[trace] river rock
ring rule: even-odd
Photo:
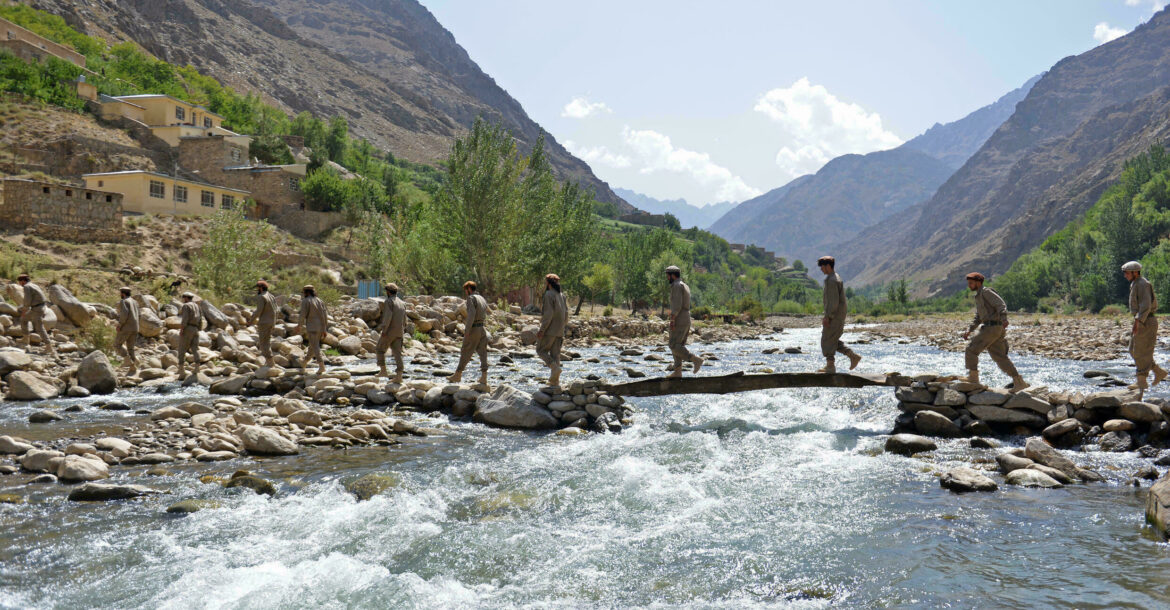
[[[230,489],[240,487],[250,489],[258,494],[273,496],[276,494],[276,487],[269,481],[260,477],[249,475],[235,475],[223,486]]]
[[[1011,397],[1003,406],[1009,409],[1025,409],[1033,411],[1041,415],[1046,415],[1052,409],[1052,405],[1048,402],[1025,392],[1019,392]]]
[[[1137,395],[1133,392],[1125,389],[1093,394],[1086,397],[1083,407],[1090,410],[1103,409],[1110,409],[1120,407],[1123,403],[1131,401],[1132,398]]]
[[[289,415],[287,419],[291,423],[306,426],[311,426],[320,427],[322,424],[322,418],[320,414],[312,410],[304,409],[295,412]]]
[[[1159,406],[1146,402],[1129,402],[1121,405],[1118,412],[1120,417],[1134,422],[1145,423],[1151,423],[1163,420],[1162,410]]]
[[[988,389],[980,392],[969,395],[967,401],[969,405],[986,405],[997,406],[1005,404],[1013,395],[1005,389]]]
[[[1146,504],[1146,520],[1164,537],[1170,537],[1170,472],[1150,487]]]
[[[1134,429],[1136,426],[1133,422],[1127,419],[1112,419],[1103,423],[1101,428],[1107,432],[1127,432]]]
[[[228,450],[221,450],[219,451],[210,451],[199,454],[196,460],[202,462],[206,462],[223,461],[233,459],[239,456],[236,452]]]
[[[32,357],[28,354],[22,351],[9,350],[0,350],[0,377],[6,376],[13,371],[22,370],[30,366],[32,362]]]
[[[1003,453],[996,456],[996,461],[1001,472],[1005,473],[1009,473],[1013,471],[1026,468],[1034,463],[1034,461],[1025,457],[1021,457],[1010,453]]]
[[[29,423],[39,424],[40,423],[50,423],[64,420],[64,417],[52,411],[42,409],[32,412],[28,417]]]
[[[520,333],[520,338],[522,345],[528,346],[533,345],[537,342],[537,335],[539,331],[539,327],[534,325],[524,326]]]
[[[1007,473],[1005,480],[1008,484],[1025,487],[1059,488],[1063,486],[1061,483],[1044,473],[1034,469],[1024,468]]]
[[[109,361],[106,355],[101,350],[95,350],[82,359],[77,369],[77,383],[82,387],[95,394],[109,394],[117,389],[117,379],[114,368]]]
[[[970,439],[969,444],[971,448],[978,449],[992,449],[997,448],[1000,446],[998,442],[994,440],[981,437],[977,437]]]
[[[108,451],[116,457],[121,458],[130,455],[134,447],[132,443],[124,439],[113,437],[99,438],[94,442],[94,446],[99,450]]]
[[[895,434],[887,439],[885,446],[885,451],[909,456],[918,453],[936,450],[937,446],[934,441],[922,436],[911,434]]]
[[[357,479],[345,484],[345,489],[355,496],[360,501],[368,500],[376,495],[380,494],[389,489],[396,487],[401,484],[401,479],[397,476],[393,474],[383,473],[370,473],[360,477]]]
[[[258,426],[241,426],[237,432],[237,436],[241,439],[246,450],[251,454],[264,455],[293,455],[299,452],[296,443],[281,436],[274,431]]]
[[[1074,483],[1075,479],[1057,469],[1042,464],[1034,463],[1028,466],[1028,469],[1037,470],[1047,475],[1060,483],[1065,485]]]
[[[164,492],[140,485],[127,485],[94,483],[90,482],[82,485],[74,489],[68,496],[69,501],[107,501],[133,498],[150,494],[159,494]]]
[[[339,340],[337,347],[338,350],[345,354],[354,355],[361,353],[362,349],[362,342],[360,337],[350,335]]]
[[[155,312],[148,308],[140,308],[139,333],[140,337],[153,338],[161,336],[167,328],[163,320],[159,318]]]
[[[1039,437],[1028,438],[1025,444],[1025,456],[1036,462],[1059,470],[1074,479],[1078,478],[1078,466]]]
[[[940,480],[940,485],[944,488],[960,493],[974,491],[995,491],[998,486],[992,479],[970,468],[964,467],[959,467],[944,473]]]
[[[34,448],[24,453],[19,460],[21,467],[30,472],[48,472],[56,469],[54,465],[58,462],[53,462],[54,458],[62,458],[66,455],[60,451]]]
[[[166,510],[167,513],[176,514],[190,514],[205,509],[221,508],[221,504],[217,501],[208,499],[188,499],[176,503],[169,506]]]
[[[956,438],[963,435],[962,430],[953,422],[947,417],[931,411],[920,411],[914,415],[914,426],[918,433],[928,436],[948,438]]]
[[[59,392],[57,386],[44,380],[34,373],[26,371],[16,371],[9,374],[6,378],[9,388],[6,396],[6,400],[27,401],[46,400],[58,396]]]
[[[1098,442],[1099,446],[1102,451],[1113,452],[1125,452],[1131,450],[1134,444],[1132,437],[1126,432],[1118,431],[1107,432],[1101,436]]]
[[[198,302],[200,310],[210,327],[221,329],[227,328],[231,322],[230,318],[212,304],[209,300],[203,299]]]
[[[66,455],[57,467],[56,474],[61,481],[72,482],[90,481],[108,478],[109,472],[106,463],[99,458],[74,455]]]
[[[251,379],[251,375],[236,375],[211,383],[209,390],[210,393],[220,395],[237,395],[243,390]]]
[[[945,406],[949,407],[962,406],[967,403],[967,397],[964,393],[954,389],[944,388],[935,394],[933,404],[937,406]]]
[[[558,421],[548,409],[534,402],[530,395],[505,384],[497,387],[490,395],[486,394],[479,396],[476,401],[475,420],[497,426],[532,429],[548,429],[557,427]]]
[[[1029,410],[1008,409],[996,406],[969,403],[967,408],[973,416],[988,423],[999,424],[1022,424],[1030,427],[1041,428],[1047,423],[1045,419]]]
[[[895,398],[901,402],[928,404],[933,404],[935,400],[935,394],[926,388],[903,387],[897,389],[895,393]]]
[[[21,455],[34,448],[34,446],[24,441],[24,439],[18,439],[8,435],[0,436],[0,454],[4,454]]]
[[[151,414],[151,419],[155,421],[170,419],[190,419],[191,415],[187,412],[177,407],[171,406],[167,406],[153,411]]]
[[[1042,431],[1042,435],[1046,440],[1054,441],[1065,435],[1081,428],[1081,423],[1075,419],[1065,419],[1047,427]]]
[[[52,284],[48,287],[47,294],[50,301],[60,309],[74,326],[83,327],[94,317],[96,311],[82,303],[66,288],[60,284]]]

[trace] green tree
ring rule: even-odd
[[[245,296],[256,280],[267,276],[271,271],[270,249],[274,241],[272,227],[265,222],[248,220],[247,213],[251,206],[251,202],[219,211],[208,220],[208,238],[193,257],[193,272],[198,285],[222,300],[239,299]]]
[[[392,256],[391,237],[392,228],[382,213],[373,211],[366,211],[355,229],[357,234],[358,242],[364,256],[363,271],[367,278],[384,282],[390,270]]]
[[[340,163],[344,160],[349,143],[348,132],[348,124],[345,118],[340,116],[335,116],[330,119],[324,143],[326,151],[330,160]]]
[[[678,218],[669,212],[664,214],[664,228],[674,231],[681,231],[681,224]]]
[[[583,283],[589,298],[591,306],[590,311],[593,312],[593,306],[599,295],[607,297],[607,302],[612,299],[615,283],[614,269],[612,265],[600,262],[594,262],[591,267],[589,272],[585,277]],[[577,306],[579,311],[580,305]]]

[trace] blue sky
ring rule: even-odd
[[[421,0],[482,68],[521,103],[531,116],[611,184],[662,198],[682,197],[694,204],[746,199],[813,171],[837,155],[892,148],[939,122],[953,121],[990,102],[1067,56],[1078,54],[1130,30],[1163,6],[1166,0],[950,0],[838,0],[834,2],[623,0]]]

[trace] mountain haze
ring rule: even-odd
[[[479,116],[504,122],[526,151],[542,132],[517,101],[485,74],[425,7],[414,0],[121,0],[32,0],[29,5],[61,16],[80,31],[115,42],[131,40],[167,62],[191,65],[242,92],[254,92],[290,113],[309,111],[323,117],[345,116],[354,133],[406,160],[432,164],[447,157],[452,143]],[[553,137],[546,135],[546,148],[557,176],[581,182],[601,200],[617,203],[623,211],[633,211],[584,162],[568,153]]]
[[[721,202],[700,207],[688,203],[685,199],[661,200],[630,190],[622,188],[615,188],[614,192],[635,207],[652,214],[662,214],[669,213],[678,218],[683,228],[697,227],[704,230],[729,211],[735,208],[737,204],[733,202]]]

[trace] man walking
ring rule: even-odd
[[[124,362],[128,367],[130,375],[137,371],[137,361],[135,351],[136,340],[138,336],[140,319],[138,303],[131,297],[132,290],[128,287],[121,287],[120,292],[121,298],[119,303],[118,310],[115,344],[118,353],[124,358]]]
[[[47,353],[55,357],[57,353],[48,333],[44,327],[43,320],[46,309],[48,305],[44,291],[36,284],[32,282],[30,276],[22,273],[17,279],[17,283],[23,287],[23,305],[19,310],[19,322],[24,333],[25,351],[31,353],[31,341],[32,333],[36,332],[41,339],[42,349]]]
[[[566,302],[561,290],[559,276],[551,273],[545,276],[546,288],[543,295],[541,324],[537,336],[537,354],[550,369],[549,386],[558,387],[562,369],[560,357],[568,314]]]
[[[1123,264],[1122,269],[1125,279],[1130,282],[1129,308],[1134,317],[1129,348],[1137,369],[1136,384],[1128,387],[1139,391],[1139,399],[1143,397],[1148,385],[1147,377],[1150,371],[1154,372],[1154,386],[1166,378],[1167,372],[1154,362],[1154,351],[1157,342],[1158,322],[1156,314],[1158,303],[1151,284],[1142,274],[1142,265],[1134,260]]]
[[[387,377],[386,360],[386,351],[391,349],[396,367],[396,374],[392,381],[396,383],[402,383],[404,371],[403,348],[403,342],[406,314],[406,309],[402,300],[398,298],[398,286],[392,282],[383,286],[387,297],[381,306],[380,329],[380,337],[376,347],[376,351],[379,367],[379,375]]]
[[[319,366],[316,374],[320,375],[326,372],[320,345],[326,333],[327,323],[327,310],[325,304],[316,296],[315,287],[311,285],[305,285],[302,290],[302,300],[299,315],[299,322],[294,332],[300,333],[303,327],[306,336],[307,346],[307,353],[304,363],[303,370],[307,371],[308,362],[313,359],[317,359]]]
[[[488,312],[488,305],[486,301],[477,291],[477,284],[473,281],[466,281],[463,286],[466,300],[466,313],[465,330],[459,363],[454,374],[447,379],[454,384],[461,381],[463,372],[473,354],[478,354],[481,362],[481,374],[479,384],[488,385],[488,345],[491,337],[483,326]]]
[[[842,280],[835,270],[835,259],[831,256],[825,256],[818,259],[817,264],[826,277],[824,282],[821,348],[826,361],[826,366],[817,372],[835,374],[835,353],[846,355],[850,361],[850,370],[855,369],[862,358],[841,341],[847,314],[847,301]]]
[[[271,337],[275,326],[277,305],[275,297],[269,291],[269,286],[266,281],[260,280],[255,285],[258,303],[256,308],[248,321],[248,326],[256,324],[258,333],[257,346],[260,354],[265,360],[262,371],[266,371],[275,365],[271,349]]]
[[[681,378],[683,362],[687,361],[693,363],[693,373],[698,373],[703,363],[703,359],[692,354],[686,346],[691,324],[690,311],[690,289],[681,279],[681,271],[677,266],[671,265],[665,269],[667,279],[670,284],[670,313],[669,336],[668,344],[673,356],[673,372],[667,377],[672,378]]]
[[[178,376],[180,381],[185,380],[185,360],[188,353],[192,355],[194,362],[194,375],[198,374],[201,365],[198,341],[200,331],[202,327],[202,314],[198,306],[194,301],[195,295],[188,291],[181,294],[180,319],[181,323],[178,353]]]
[[[1003,299],[992,289],[984,287],[985,277],[976,271],[966,275],[969,290],[975,293],[975,302],[976,308],[974,320],[962,337],[970,340],[965,353],[965,363],[969,374],[961,380],[979,384],[979,354],[986,350],[999,368],[1012,379],[1011,393],[1018,392],[1030,386],[1022,378],[1008,356],[1009,346],[1005,336],[1008,325],[1007,308]]]

